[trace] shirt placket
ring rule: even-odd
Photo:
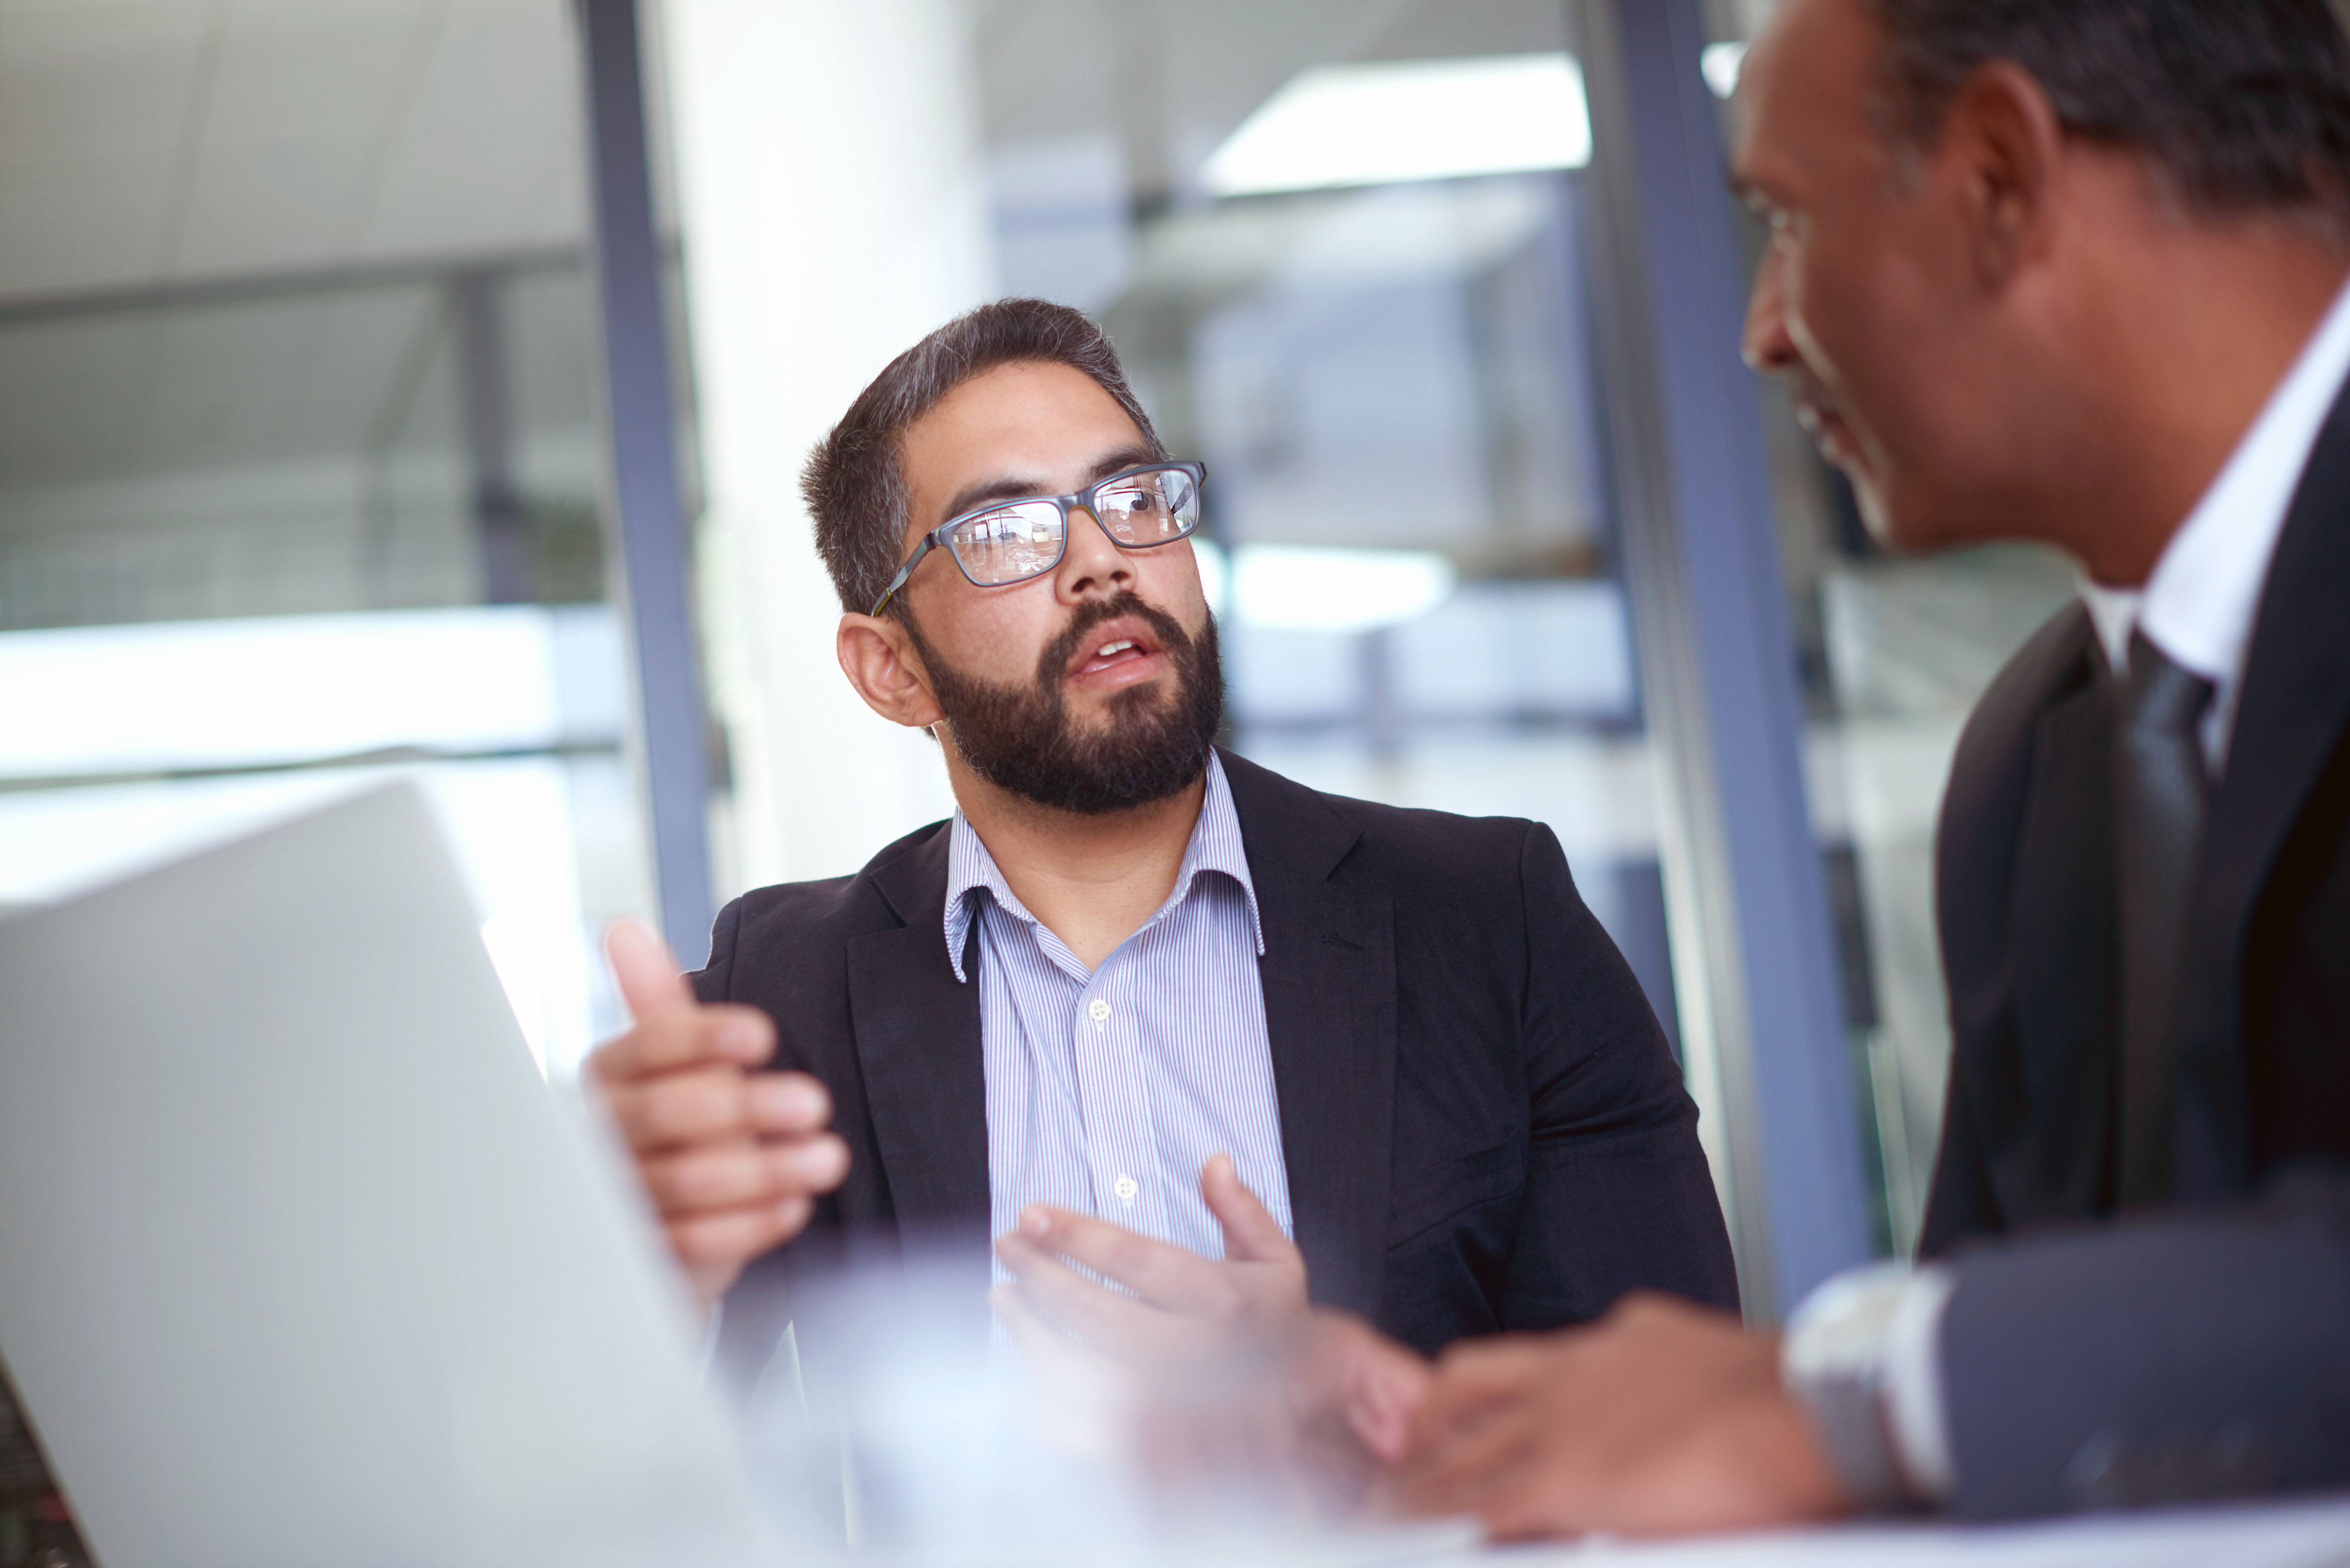
[[[1139,1033],[1142,1002],[1130,981],[1135,970],[1123,950],[1111,956],[1087,980],[1077,998],[1073,1030],[1080,1099],[1086,1124],[1087,1158],[1097,1214],[1162,1241],[1170,1238],[1166,1195],[1154,1154],[1154,1132]]]

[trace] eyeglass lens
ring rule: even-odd
[[[945,539],[966,573],[982,587],[1008,584],[1048,571],[1059,556],[1066,524],[1061,508],[1050,500],[1013,503],[957,522]],[[1095,493],[1100,524],[1121,545],[1137,548],[1171,542],[1193,531],[1201,515],[1198,490],[1190,474],[1180,469],[1157,469],[1118,477]]]

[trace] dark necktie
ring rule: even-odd
[[[2213,684],[2177,666],[2142,634],[2133,634],[2116,725],[2116,783],[2117,870],[2122,950],[2119,1198],[2125,1208],[2158,1203],[2170,1196],[2171,1147],[2178,1073],[2173,1009],[2187,916],[2202,836],[2209,784],[2199,725],[2213,696]]]

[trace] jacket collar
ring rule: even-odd
[[[2341,611],[2341,585],[2350,581],[2350,391],[2334,403],[2292,504],[2262,597],[2226,769],[2212,802],[2187,953],[2217,955],[2181,977],[2183,1085],[2178,1164],[2180,1197],[2239,1190],[2252,1178],[2243,1039],[2244,962],[2253,914],[2290,835],[2350,725],[2350,618]]]
[[[1220,753],[1256,895],[1264,948],[1260,969],[1296,1239],[1306,1260],[1314,1300],[1368,1314],[1378,1307],[1386,1236],[1396,1050],[1396,981],[1393,902],[1382,892],[1344,885],[1338,876],[1364,836],[1325,796],[1228,753]],[[849,940],[850,1016],[885,1179],[899,1226],[931,1231],[983,1233],[989,1210],[984,1075],[978,987],[958,982],[941,938],[949,878],[950,832],[937,824],[886,849],[865,872],[900,925]]]

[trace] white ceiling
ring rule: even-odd
[[[374,263],[530,249],[579,241],[585,209],[575,49],[563,0],[0,0],[0,301]]]

